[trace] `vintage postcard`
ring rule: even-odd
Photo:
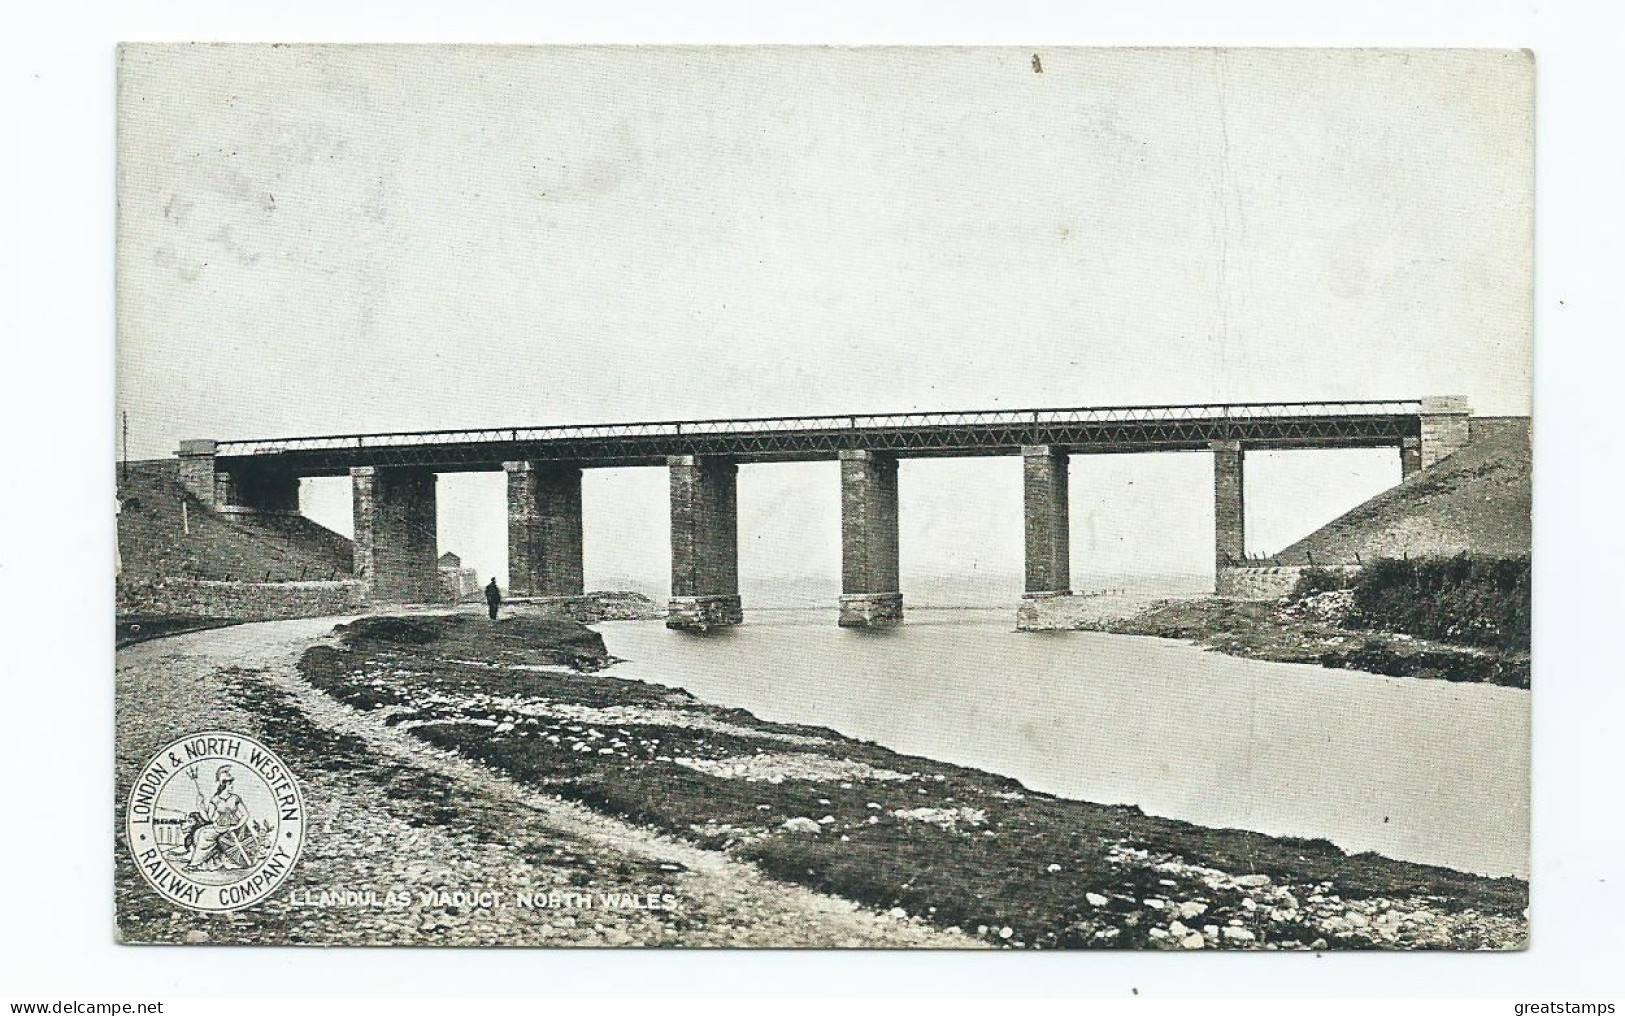
[[[116,931],[120,942],[332,945],[1216,950],[1523,949],[1529,941],[1533,57],[1526,51],[980,48],[335,46],[130,44],[118,51]]]

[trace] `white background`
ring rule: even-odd
[[[227,9],[222,3],[3,5],[0,101],[5,104],[0,249],[0,398],[8,478],[0,504],[0,697],[0,936],[0,998],[8,1000],[241,994],[824,993],[1518,995],[1568,998],[1619,992],[1624,834],[1619,814],[1617,731],[1622,697],[1618,641],[1618,452],[1606,427],[1620,384],[1620,180],[1625,178],[1619,135],[1620,19],[1607,5],[1371,3],[1302,11],[1297,4],[1138,3],[1063,10],[1045,5],[815,4],[754,14],[743,5],[596,4],[546,11],[494,3],[341,5],[330,1]],[[1015,955],[227,949],[121,948],[112,942],[112,594],[113,328],[113,47],[120,39],[253,41],[750,42],[1034,44],[1529,46],[1537,53],[1537,552],[1533,949],[1511,955]]]

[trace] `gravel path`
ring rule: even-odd
[[[151,754],[183,733],[219,727],[261,738],[299,773],[309,813],[306,849],[295,871],[271,901],[248,912],[216,916],[174,910],[144,884],[121,838],[115,849],[118,932],[125,942],[225,942],[229,943],[780,947],[975,947],[974,939],[861,908],[852,902],[771,880],[750,864],[680,842],[531,790],[502,774],[431,746],[314,691],[295,669],[299,653],[348,617],[259,623],[187,634],[122,648],[117,655],[117,828],[130,782]],[[668,898],[654,907],[608,906],[602,893]],[[571,906],[513,906],[519,891],[554,895]],[[457,899],[453,893],[503,892],[503,906]]]

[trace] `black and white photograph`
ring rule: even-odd
[[[1517,49],[129,44],[117,51],[116,498],[114,910],[122,944],[1203,951],[1522,950],[1530,945],[1532,380],[1534,376],[1534,54]]]

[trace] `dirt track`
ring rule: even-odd
[[[119,933],[125,942],[267,942],[320,945],[356,943],[600,946],[975,947],[971,938],[863,909],[848,901],[770,880],[753,866],[531,791],[501,774],[425,744],[322,695],[305,683],[294,665],[300,652],[345,618],[258,623],[176,636],[124,648],[117,655],[117,802],[120,812],[133,777],[150,754],[182,734],[214,727],[238,731],[265,740],[299,773],[309,813],[306,849],[294,873],[268,904],[237,915],[206,915],[174,910],[146,886],[121,840],[116,850]],[[470,907],[422,897],[425,891],[558,891],[593,898],[600,892],[675,896],[671,909]],[[382,901],[394,890],[404,905],[294,905],[320,899],[323,891],[369,889]]]

